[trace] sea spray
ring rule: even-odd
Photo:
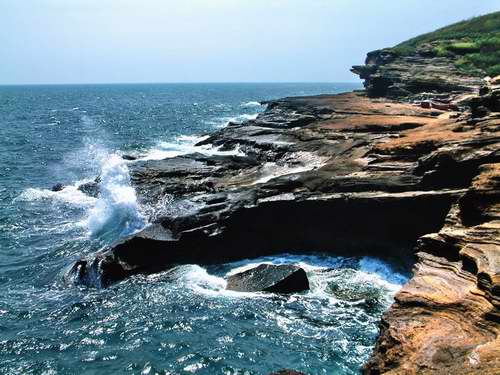
[[[241,107],[246,108],[260,107],[261,105],[261,103],[256,101],[248,101],[250,102],[243,103],[242,102]]]
[[[94,207],[90,211],[87,223],[90,233],[93,237],[124,236],[132,233],[144,227],[146,220],[140,209],[135,190],[130,184],[130,177],[128,167],[122,158],[115,154],[113,154],[103,161],[100,179],[100,195]]]
[[[233,155],[242,156],[244,155],[238,147],[236,147],[232,150],[220,150],[220,147],[215,147],[209,144],[207,145],[198,145],[196,144],[208,138],[205,136],[180,136],[175,138],[172,142],[167,142],[163,141],[159,142],[143,156],[138,159],[143,160],[161,160],[194,153],[198,153],[206,155]]]

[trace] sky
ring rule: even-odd
[[[143,82],[354,82],[358,78],[348,71],[352,65],[363,63],[367,51],[391,46],[412,37],[470,17],[500,10],[500,0],[24,0],[0,0],[0,84],[126,83]]]

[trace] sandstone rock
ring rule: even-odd
[[[260,292],[283,293],[294,293],[309,290],[309,282],[305,271],[299,267],[291,265],[277,265],[263,264],[246,271],[232,275],[228,279],[226,289],[241,292]]]
[[[364,84],[368,94],[373,97],[389,97],[393,98],[410,97],[423,92],[448,93],[477,92],[482,84],[484,73],[475,77],[460,71],[454,65],[456,57],[437,57],[420,49],[414,56],[401,56],[390,50],[377,50],[368,54],[364,65],[352,67],[352,71],[365,81]]]

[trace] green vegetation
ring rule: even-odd
[[[500,75],[500,11],[483,16],[477,17],[448,26],[435,31],[409,40],[394,47],[389,50],[402,56],[412,55],[419,49],[425,48],[428,54],[442,57],[446,56],[451,57],[456,57],[456,66],[462,71],[473,74],[480,74],[482,71],[491,76]]]

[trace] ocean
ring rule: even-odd
[[[376,338],[381,315],[392,301],[395,293],[407,279],[407,275],[381,260],[367,257],[340,257],[323,254],[290,256],[285,248],[282,255],[207,267],[185,265],[154,275],[133,277],[104,289],[85,287],[72,282],[67,276],[68,269],[77,258],[92,254],[122,237],[144,228],[154,215],[155,208],[140,203],[131,184],[125,154],[142,159],[161,159],[192,152],[213,153],[224,152],[213,148],[194,146],[199,139],[233,121],[252,119],[265,109],[259,101],[289,96],[344,92],[359,88],[357,84],[323,83],[263,84],[155,84],[24,86],[2,86],[0,92],[0,374],[94,374],[99,373],[166,374],[265,374],[285,367],[310,374],[355,374],[370,354]],[[298,264],[305,268],[311,281],[310,292],[292,295],[225,292],[225,278],[232,273],[261,263]],[[78,184],[95,179],[98,174],[101,178],[101,193],[96,199],[77,190]],[[66,187],[56,193],[50,188],[59,183]]]

